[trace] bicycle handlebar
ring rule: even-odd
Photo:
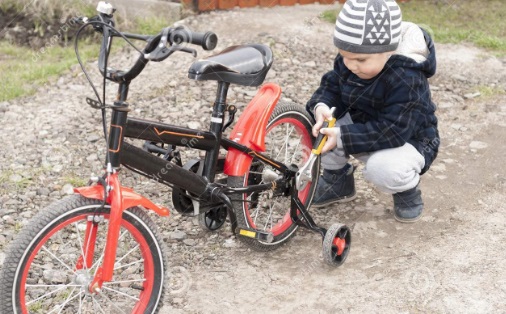
[[[196,50],[182,46],[182,44],[187,43],[200,46],[205,50],[212,50],[216,47],[218,39],[215,33],[211,32],[200,33],[192,31],[186,27],[165,28],[158,34],[153,36],[147,35],[117,32],[113,29],[114,25],[113,16],[104,13],[100,13],[96,16],[89,19],[85,17],[77,17],[70,20],[76,24],[91,24],[96,31],[102,33],[102,41],[99,56],[99,71],[108,79],[117,82],[131,81],[140,74],[149,61],[163,61],[176,51],[181,51],[191,53],[196,57]],[[129,39],[142,40],[148,42],[132,68],[127,71],[122,71],[111,69],[105,69],[106,57],[110,50],[111,41],[113,37],[124,37]]]

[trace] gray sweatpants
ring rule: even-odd
[[[364,178],[375,185],[378,189],[386,193],[391,194],[405,191],[415,187],[419,183],[420,175],[419,175],[425,164],[424,158],[416,149],[413,145],[407,143],[400,147],[381,150],[369,153],[363,153],[354,155],[355,158],[365,163],[365,167],[363,171]],[[339,149],[335,149],[322,155],[322,168],[330,170],[335,170],[340,169],[345,166],[349,159],[344,154],[343,150]],[[347,114],[342,118],[336,122],[336,127],[353,123],[349,114]]]

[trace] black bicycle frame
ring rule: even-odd
[[[218,167],[223,165],[218,162],[220,148],[229,149],[234,148],[272,166],[282,173],[282,177],[274,182],[251,187],[234,189],[227,187],[227,194],[240,193],[270,189],[285,185],[279,184],[289,181],[296,173],[292,170],[288,169],[285,165],[234,141],[222,137],[223,120],[226,108],[225,101],[228,87],[228,83],[219,82],[216,100],[213,110],[210,131],[203,131],[167,124],[134,118],[128,119],[128,105],[125,101],[128,95],[128,83],[120,83],[118,97],[119,101],[115,102],[112,108],[111,126],[109,138],[109,159],[113,168],[118,169],[121,163],[137,170],[147,177],[166,183],[177,186],[204,200],[215,199],[216,186],[211,184],[214,180],[216,173],[223,170]],[[156,156],[140,148],[124,142],[124,137],[151,141],[205,151],[204,167],[202,175],[196,174],[162,158]]]

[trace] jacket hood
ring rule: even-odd
[[[434,44],[429,34],[424,30],[415,24],[408,22],[403,22],[401,32],[401,40],[397,49],[387,63],[388,64],[393,67],[400,66],[423,71],[427,78],[432,77],[436,71],[436,56]]]

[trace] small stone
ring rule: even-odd
[[[63,170],[63,166],[60,164],[55,165],[52,169],[52,171],[58,173],[62,171]]]
[[[98,160],[98,156],[95,152],[94,154],[92,154],[87,157],[86,158],[86,159],[88,162],[92,162]]]
[[[3,218],[5,224],[10,225],[15,225],[15,221],[12,216],[8,215],[5,215]]]
[[[237,242],[236,244],[235,239],[231,238],[226,240],[225,241],[223,245],[224,247],[229,248],[235,248],[237,246]]]
[[[12,182],[17,183],[24,179],[23,178],[21,175],[17,174],[11,174],[13,175],[9,176],[9,180]]]
[[[446,165],[442,163],[439,163],[431,166],[431,170],[437,171],[438,172],[442,172],[446,171]]]
[[[6,112],[8,109],[9,103],[7,102],[0,102],[0,112]]]
[[[39,131],[39,135],[42,139],[42,137],[45,137],[50,133],[46,130],[43,130]]]
[[[444,175],[439,175],[437,176],[434,177],[440,180],[446,180],[448,177]]]
[[[446,164],[451,164],[455,163],[455,160],[451,159],[442,159],[441,161]]]
[[[307,67],[316,67],[316,62],[314,61],[310,61],[303,64],[303,65]]]
[[[70,90],[75,91],[79,91],[84,89],[86,87],[82,85],[80,85],[71,84],[67,86]]]
[[[183,303],[184,301],[184,299],[182,298],[173,298],[172,301],[173,304],[175,304],[179,305]]]
[[[46,196],[50,196],[48,195],[52,192],[47,188],[41,188],[37,189],[37,195]]]
[[[187,123],[187,127],[191,129],[200,129],[201,127],[201,126],[200,122],[192,121],[191,121]]]
[[[168,237],[169,239],[176,240],[180,241],[186,239],[187,235],[185,232],[181,231],[172,231],[174,232],[169,232]]]
[[[374,280],[376,281],[380,281],[384,279],[384,276],[383,275],[378,273],[379,274],[375,274],[373,277]]]
[[[70,184],[65,184],[62,189],[61,192],[62,195],[70,195],[74,194],[74,189],[72,185]]]
[[[455,74],[451,76],[453,77],[451,78],[453,78],[460,81],[464,81],[464,82],[468,80],[467,77],[461,76],[463,75]]]
[[[43,278],[47,280],[48,282],[62,284],[66,282],[67,281],[67,277],[65,272],[60,271],[51,269],[47,269],[43,271]]]
[[[440,104],[439,102],[438,108],[441,109],[448,109],[454,107],[454,104],[450,102],[441,102]]]
[[[192,239],[187,239],[183,240],[183,243],[188,246],[194,246],[196,244],[196,240]]]
[[[477,98],[477,97],[481,96],[481,93],[479,92],[475,92],[477,93],[469,93],[464,95],[464,98],[469,99]]]
[[[484,142],[478,141],[472,141],[469,146],[472,149],[484,149],[488,147],[488,144]]]
[[[95,134],[91,134],[93,135],[88,136],[86,140],[89,142],[93,143],[96,142],[101,139],[101,137]]]

